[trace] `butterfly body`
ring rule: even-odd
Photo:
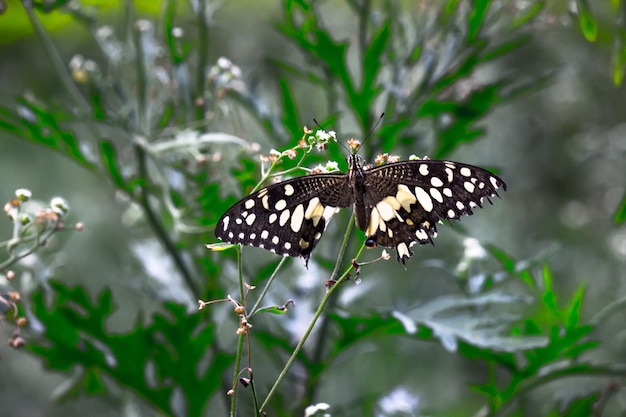
[[[431,243],[436,234],[436,223],[442,219],[454,220],[463,215],[471,215],[474,207],[482,207],[482,199],[496,196],[499,188],[506,190],[506,184],[498,177],[479,167],[450,161],[424,160],[396,162],[368,169],[357,154],[348,156],[349,171],[344,174],[318,174],[295,178],[271,185],[243,199],[230,208],[217,223],[215,235],[226,242],[262,247],[281,255],[301,256],[306,264],[333,215],[343,208],[354,205],[356,226],[366,234],[366,247],[380,246],[396,248],[398,261],[404,263],[412,256],[411,245]]]

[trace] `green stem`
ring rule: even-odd
[[[607,319],[617,311],[621,309],[626,308],[626,297],[623,297],[612,302],[606,306],[593,317],[590,321],[590,325],[596,326],[600,324]]]
[[[60,55],[54,45],[47,31],[45,30],[32,6],[26,5],[31,2],[21,2],[34,30],[35,33],[43,45],[46,52],[66,91],[67,91],[75,102],[77,109],[85,111],[91,109],[91,105],[86,101],[66,70],[66,66]]]
[[[135,67],[136,71],[137,93],[135,121],[135,129],[145,135],[149,135],[149,123],[147,117],[147,84],[145,58],[143,47],[141,28],[136,23],[131,29],[132,38],[136,53],[136,62]]]
[[[196,120],[204,120],[206,112],[208,107],[206,102],[204,102],[207,98],[205,93],[205,89],[207,84],[207,78],[206,80],[208,53],[209,49],[208,45],[209,35],[209,30],[206,19],[206,2],[209,0],[199,0],[197,14],[198,36],[197,38],[199,43],[197,50],[197,54],[198,60],[197,64],[196,85],[196,91],[203,100],[203,105],[197,107],[196,114]]]
[[[285,365],[260,408],[259,411],[262,415],[265,409],[276,392],[278,388],[286,376],[288,371],[302,350],[303,346],[321,315],[335,290],[339,287],[342,282],[346,280],[349,274],[355,267],[351,264],[341,276],[337,279],[335,284],[330,287],[322,299],[314,315],[305,332],[294,349],[289,359]],[[361,254],[363,247],[362,247],[357,254],[356,259]]]
[[[243,352],[243,347],[245,338],[245,334],[241,334],[238,339],[237,350],[233,376],[233,391],[231,398],[231,404],[230,417],[236,417],[237,405],[236,396],[238,388],[238,384],[239,370],[241,364],[241,360]]]
[[[257,313],[260,305],[263,299],[276,276],[278,272],[286,261],[288,257],[283,257],[275,269],[265,285],[253,307],[248,315],[248,319],[254,317]]]
[[[243,351],[244,340],[246,335],[244,334],[240,334],[238,339],[237,350],[233,374],[233,391],[231,399],[231,404],[230,417],[235,417],[237,404],[236,400],[236,396],[238,388],[238,381]],[[245,293],[243,287],[242,256],[241,245],[235,245],[237,256],[238,275],[240,296],[240,302],[244,302]]]
[[[178,249],[163,227],[152,208],[149,202],[147,184],[148,178],[146,158],[147,158],[145,150],[141,144],[135,143],[134,147],[138,165],[138,175],[141,181],[139,181],[140,187],[140,192],[138,200],[143,209],[148,223],[151,227],[159,240],[163,245],[172,258],[177,268],[181,274],[189,289],[197,299],[200,295],[200,290],[194,280],[191,272],[185,263]]]

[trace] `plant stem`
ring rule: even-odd
[[[194,280],[191,272],[185,263],[178,249],[165,230],[154,212],[149,202],[147,186],[148,176],[147,172],[146,155],[144,147],[137,142],[134,147],[138,165],[138,175],[141,180],[140,185],[139,202],[142,207],[149,225],[150,225],[159,240],[164,246],[166,250],[172,258],[177,268],[181,274],[190,291],[193,293],[195,298],[199,298],[200,294],[200,290]]]
[[[238,386],[238,379],[239,375],[244,342],[245,334],[240,334],[238,339],[237,350],[233,374],[233,391],[231,398],[231,404],[230,417],[235,417],[237,404],[236,397]],[[239,283],[240,301],[243,304],[245,296],[243,281],[242,262],[242,250],[240,245],[235,245],[237,256],[238,278]]]
[[[48,33],[44,28],[29,2],[21,2],[34,30],[35,33],[41,42],[58,76],[62,83],[64,88],[70,95],[74,101],[77,109],[85,111],[91,109],[91,105],[86,101],[66,70],[66,66],[54,45]]]
[[[286,261],[288,257],[283,257],[276,267],[272,274],[263,288],[257,300],[252,308],[248,314],[248,318],[252,318],[258,311],[259,305],[260,305],[270,286],[277,275],[278,272]]]
[[[351,264],[342,275],[336,280],[335,284],[330,287],[322,299],[314,315],[305,332],[294,349],[291,356],[285,365],[260,408],[259,411],[262,414],[271,399],[286,376],[288,371],[295,361],[295,360],[302,350],[304,344],[308,338],[318,320],[322,314],[334,291],[339,287],[342,282],[346,280],[349,274],[355,267]],[[350,233],[344,234],[344,241],[342,245],[342,251],[345,251],[345,245],[346,247]],[[350,224],[348,228],[348,232],[350,231],[353,223],[353,219],[351,219]],[[362,246],[357,254],[356,259],[361,253],[363,248]]]

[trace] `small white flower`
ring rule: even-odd
[[[338,163],[335,161],[328,161],[325,168],[327,172],[332,172],[337,171],[339,170]]]
[[[483,259],[487,257],[487,253],[478,240],[474,238],[467,238],[463,240],[464,250],[464,257],[470,259]]]
[[[66,200],[61,197],[53,197],[50,202],[50,206],[51,210],[59,216],[62,217],[69,213],[70,209],[69,205],[66,201]]]
[[[305,408],[305,411],[304,416],[307,417],[319,416],[326,417],[330,417],[329,413],[318,414],[318,412],[324,412],[330,409],[330,405],[326,403],[317,403],[319,404],[311,405]]]
[[[330,134],[323,130],[317,130],[315,134],[316,139],[319,141],[328,141],[328,140],[331,136]]]
[[[20,188],[20,189],[15,190],[15,195],[18,199],[19,200],[23,202],[28,201],[32,196],[32,192],[29,190],[24,188]]]

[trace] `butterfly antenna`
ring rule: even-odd
[[[372,127],[371,127],[369,131],[359,146],[359,149],[364,146],[367,140],[371,137],[373,133],[377,128],[385,115],[384,111],[379,117]]]

